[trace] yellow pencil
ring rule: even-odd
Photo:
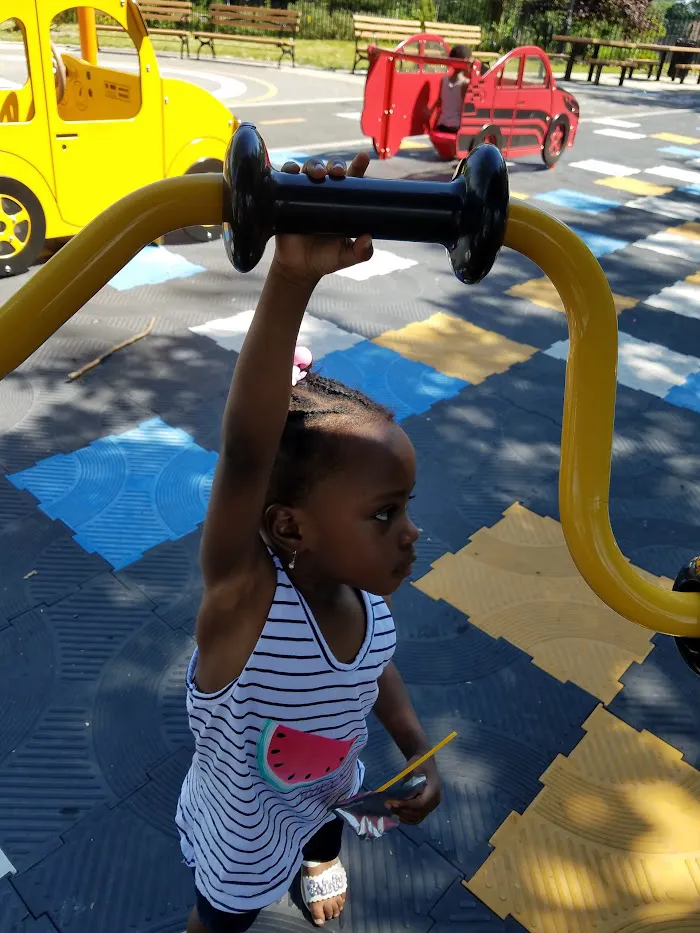
[[[430,758],[450,742],[457,736],[457,732],[453,732],[437,744],[429,751],[419,759],[383,785],[377,791],[377,793],[385,791],[392,786],[408,775]]]

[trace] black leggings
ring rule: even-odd
[[[246,933],[255,921],[261,910],[253,910],[242,913],[231,913],[215,908],[196,888],[196,907],[200,922],[211,933]],[[303,857],[305,861],[327,862],[337,858],[340,852],[342,839],[343,820],[337,817],[332,821],[322,826],[303,848]]]

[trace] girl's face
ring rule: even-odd
[[[410,574],[415,557],[414,544],[420,534],[408,516],[407,508],[415,481],[415,452],[409,439],[400,426],[378,416],[363,423],[346,423],[337,429],[337,443],[341,444],[340,469],[331,472],[315,484],[302,507],[295,510],[302,541],[303,562],[321,579],[329,579],[383,596],[391,594]]]

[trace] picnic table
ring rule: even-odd
[[[632,51],[651,51],[659,53],[659,59],[656,68],[656,81],[660,80],[661,74],[669,54],[676,52],[683,53],[691,53],[695,50],[687,46],[672,46],[655,43],[639,43],[629,40],[612,40],[587,37],[560,35],[554,35],[552,41],[571,45],[563,80],[571,80],[571,75],[577,54],[585,55],[586,49],[590,46],[596,49],[603,48],[611,48],[626,49]],[[648,77],[651,77],[652,68],[650,67]],[[577,46],[582,48],[577,52]],[[590,71],[588,81],[592,76]]]

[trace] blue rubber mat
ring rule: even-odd
[[[680,656],[674,640],[668,636],[658,634],[653,637],[654,649],[641,664],[633,663],[621,679],[624,688],[608,707],[611,712],[638,730],[648,730],[682,752],[684,760],[700,770],[700,724],[697,713],[700,706],[700,677],[693,673]]]
[[[422,616],[423,631],[433,631],[432,639],[399,640],[396,659],[431,742],[436,742],[455,728],[459,736],[439,755],[443,792],[442,806],[419,827],[401,828],[415,841],[425,840],[448,859],[468,878],[489,854],[491,836],[512,809],[522,813],[541,788],[539,777],[558,753],[567,754],[583,736],[581,724],[598,704],[598,700],[572,684],[564,684],[537,668],[526,654],[503,640],[492,638],[462,618],[462,626],[449,634],[437,635],[444,627],[455,628],[456,612],[420,593],[412,616]],[[369,745],[364,757],[367,766],[366,787],[377,787],[402,767],[401,757],[385,731],[372,718]],[[397,625],[403,617],[397,608]]]
[[[177,538],[190,532],[203,520],[217,456],[214,452],[203,450],[183,431],[169,427],[159,417],[123,434],[106,437],[72,454],[57,455],[9,478],[17,487],[29,490],[38,500],[43,511],[49,516],[63,521],[76,532],[75,539],[86,551],[99,554],[117,570],[138,559],[149,548],[165,540]]]
[[[623,249],[629,245],[629,241],[619,238],[591,232],[578,226],[571,226],[571,228],[586,244],[596,257],[600,257],[619,250]]]
[[[318,370],[322,375],[340,380],[350,386],[361,390],[377,401],[387,406],[394,412],[397,421],[401,421],[411,415],[425,412],[438,401],[455,395],[468,384],[462,380],[447,376],[422,363],[407,359],[392,350],[364,341],[344,350],[336,351],[325,356],[318,365]]]
[[[175,279],[192,276],[205,271],[205,267],[193,264],[180,255],[162,247],[147,246],[119,271],[109,282],[109,286],[119,291],[123,291],[146,285],[156,285]]]
[[[620,207],[623,202],[584,194],[578,191],[562,188],[553,191],[535,195],[536,200],[589,214],[599,214]]]
[[[671,145],[669,146],[662,147],[657,151],[664,153],[679,156],[685,159],[700,159],[700,150],[681,146]]]
[[[525,933],[525,928],[510,916],[502,920],[497,917],[463,885],[461,881],[457,881],[448,890],[444,896],[429,913],[436,922],[430,933],[454,933],[455,929],[468,933]]]
[[[21,899],[8,878],[0,879],[0,930],[4,933],[57,933],[57,929],[46,915],[42,916],[37,919],[33,917],[28,908]]]

